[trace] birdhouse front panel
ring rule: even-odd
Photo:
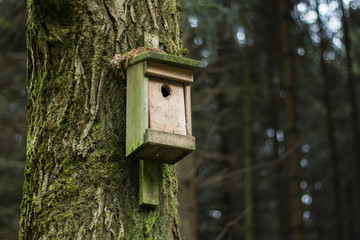
[[[184,95],[184,86],[183,82],[169,81],[158,78],[149,77],[149,127],[155,130],[178,134],[187,135],[186,126],[185,100]]]
[[[178,161],[195,149],[195,139],[191,134],[191,112],[190,85],[193,81],[193,69],[200,66],[200,62],[193,60],[175,56],[153,52],[146,52],[130,60],[127,72],[127,117],[126,156],[146,160],[153,160],[172,164]]]

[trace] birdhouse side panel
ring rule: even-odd
[[[144,136],[145,130],[149,127],[148,114],[148,80],[144,73],[144,61],[129,67],[127,71],[127,85],[126,124],[126,157],[130,154],[140,146],[144,143]]]
[[[186,127],[187,135],[192,135],[192,118],[191,101],[191,89],[190,84],[184,84],[184,92],[185,102],[186,120]]]

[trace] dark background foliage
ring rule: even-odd
[[[26,3],[23,1],[17,1],[5,0],[0,2],[0,239],[17,239],[20,204],[22,196],[22,186],[24,179],[24,171],[26,147],[26,122],[25,117],[26,111],[25,107],[26,103],[25,75],[26,73],[26,44],[25,40],[26,24]]]

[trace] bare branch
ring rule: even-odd
[[[13,167],[18,168],[25,169],[25,162],[17,161],[11,161],[4,158],[0,156],[0,166],[2,165],[6,167]]]

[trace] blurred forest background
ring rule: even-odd
[[[188,57],[201,60],[204,68],[196,72],[192,95],[194,135],[197,139],[197,151],[180,166],[180,193],[185,200],[180,200],[184,218],[183,225],[188,226],[187,239],[228,239],[325,239],[329,240],[360,239],[360,140],[359,105],[360,53],[360,0],[196,0],[183,0],[183,34],[184,46],[189,50]],[[25,86],[26,64],[26,1],[0,0],[0,239],[17,239],[19,216],[26,148],[26,91]],[[196,194],[191,194],[191,189],[196,190]]]

